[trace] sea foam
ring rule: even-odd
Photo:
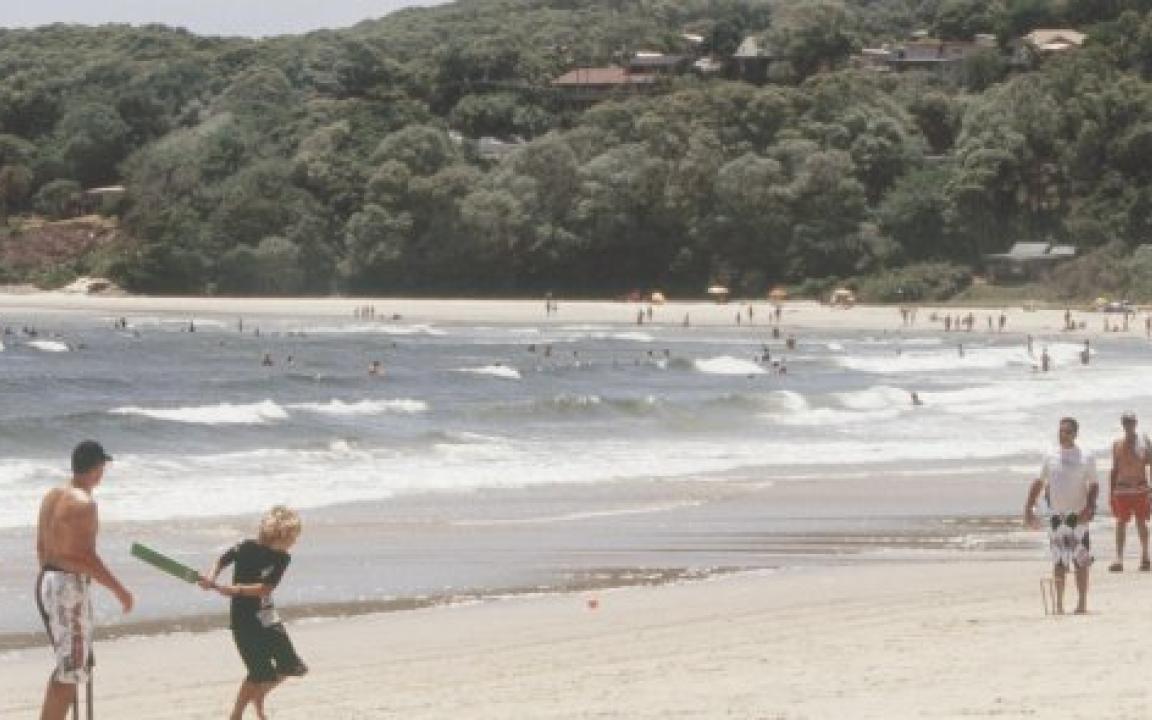
[[[167,421],[211,425],[258,424],[287,419],[288,412],[270,399],[259,403],[247,404],[237,404],[223,403],[214,405],[167,408],[121,407],[110,410],[111,414],[140,416]]]
[[[722,356],[712,358],[695,360],[694,365],[697,370],[704,373],[723,375],[757,375],[767,373],[764,368],[753,361],[740,359],[729,356]]]
[[[456,369],[456,372],[494,377],[512,380],[520,380],[522,376],[520,372],[516,369],[505,365],[489,365],[480,367]]]

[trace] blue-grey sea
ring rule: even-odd
[[[1094,343],[1090,365],[1081,365],[1082,340],[1074,336],[1037,337],[1031,356],[1021,334],[947,333],[929,325],[876,332],[815,332],[783,327],[777,339],[768,326],[566,325],[562,316],[535,324],[477,326],[341,317],[199,317],[129,314],[123,329],[111,315],[76,313],[0,316],[0,516],[0,633],[33,632],[37,628],[30,590],[36,567],[31,535],[40,498],[48,488],[67,479],[69,449],[81,438],[98,438],[115,457],[99,490],[103,555],[138,591],[137,621],[221,612],[220,600],[140,566],[127,555],[128,542],[141,538],[195,566],[207,566],[221,549],[252,531],[258,512],[278,502],[300,508],[307,527],[277,601],[283,606],[323,606],[607,585],[733,569],[797,571],[823,563],[918,558],[934,562],[958,553],[1034,551],[1040,544],[1015,523],[1028,484],[1062,414],[1077,415],[1083,424],[1082,444],[1099,453],[1117,431],[1119,412],[1149,406],[1148,341],[1128,335]],[[106,594],[97,601],[104,623],[122,623]],[[1050,373],[1035,369],[1042,346],[1054,360]]]

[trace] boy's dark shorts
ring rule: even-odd
[[[282,623],[267,627],[256,623],[233,625],[232,632],[235,643],[248,672],[247,680],[256,683],[273,682],[286,677],[299,677],[307,674],[307,667],[297,654]]]

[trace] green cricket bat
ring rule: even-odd
[[[130,550],[131,555],[151,565],[160,570],[188,583],[196,583],[202,578],[199,572],[157,551],[139,543],[133,543]]]

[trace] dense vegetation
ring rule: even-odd
[[[464,0],[448,6],[405,11],[349,29],[259,41],[200,37],[165,27],[53,27],[0,31],[0,217],[16,232],[21,215],[67,216],[83,188],[123,182],[127,199],[104,210],[119,215],[130,242],[92,262],[133,289],[156,292],[609,292],[656,287],[695,294],[712,281],[731,282],[740,292],[760,292],[773,283],[868,274],[881,296],[891,283],[915,288],[924,274],[948,279],[924,287],[952,287],[957,267],[979,269],[982,255],[1021,240],[1055,240],[1102,252],[1093,262],[1106,263],[1152,238],[1152,0]],[[637,49],[680,50],[682,32],[701,33],[707,51],[728,55],[745,35],[757,35],[793,60],[760,86],[728,78],[679,77],[654,95],[613,100],[581,110],[550,89],[549,81],[573,65],[603,64]],[[846,69],[848,56],[866,44],[900,39],[919,27],[945,39],[995,33],[1006,50],[972,56],[959,73],[880,74]],[[1006,43],[1033,28],[1065,26],[1090,32],[1086,47],[1027,69],[1009,67]],[[503,162],[484,161],[468,139],[486,135],[528,141]]]

